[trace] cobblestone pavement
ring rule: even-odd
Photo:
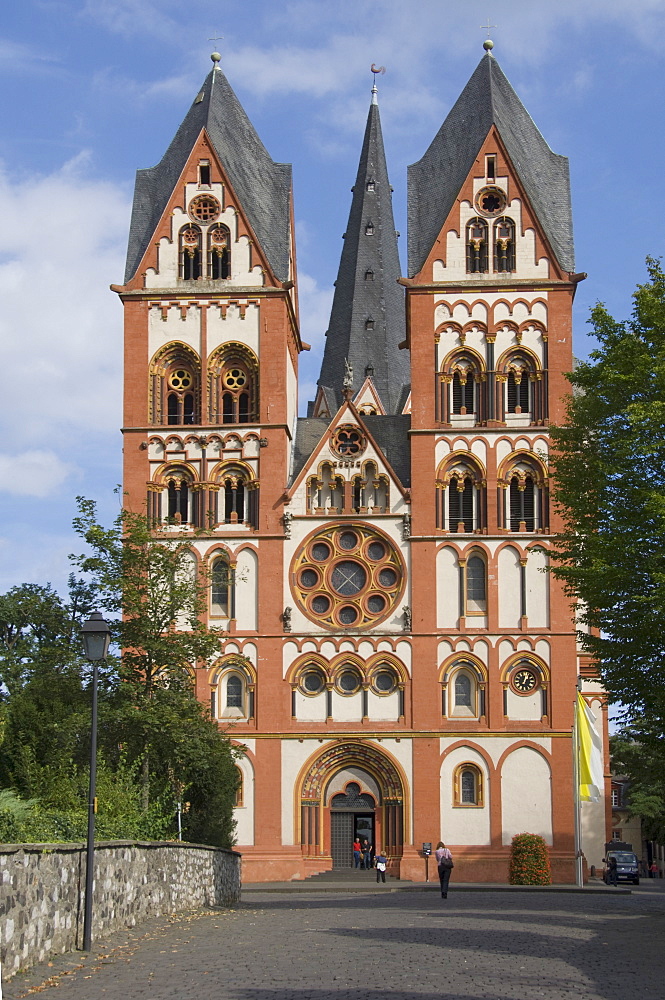
[[[150,924],[100,942],[90,956],[66,955],[11,980],[4,988],[4,1000],[18,1000],[38,992],[57,1000],[387,1000],[621,1000],[665,997],[665,892],[648,886],[629,895],[595,894],[457,893],[452,888],[445,902],[436,892],[386,892],[384,896],[332,893],[317,895],[255,893],[236,910],[206,912]]]

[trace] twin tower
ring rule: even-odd
[[[223,653],[215,661],[190,664],[196,692],[241,750],[235,815],[246,880],[288,879],[351,865],[354,837],[367,836],[401,878],[423,878],[422,844],[443,839],[456,855],[456,878],[507,882],[509,843],[516,832],[539,833],[550,845],[554,880],[575,881],[571,723],[578,674],[589,702],[603,703],[591,664],[579,655],[569,600],[547,572],[551,532],[559,525],[549,497],[548,425],[563,420],[564,373],[572,368],[571,309],[575,284],[568,163],[550,150],[488,49],[422,159],[409,168],[407,273],[400,266],[376,91],[372,97],[345,237],[317,392],[304,419],[297,416],[298,357],[301,351],[290,166],[273,163],[219,66],[219,56],[160,163],[137,174],[124,286],[114,286],[125,308],[124,485],[132,508],[147,511],[156,537],[187,539],[194,563],[210,578],[208,621],[226,630]],[[605,836],[605,806],[585,803],[584,848],[589,864],[600,864]]]

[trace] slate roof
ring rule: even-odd
[[[409,353],[397,347],[406,338],[403,288],[396,283],[401,273],[392,205],[392,194],[388,175],[378,106],[373,99],[369,112],[338,273],[318,385],[333,391],[337,406],[341,405],[346,357],[353,368],[353,393],[358,392],[366,377],[366,368],[372,367],[375,387],[387,413],[396,413],[403,385],[409,381]],[[366,329],[366,320],[374,319],[374,329]],[[367,234],[366,229],[371,222],[373,235]],[[368,271],[373,273],[373,280],[365,279]],[[374,190],[367,190],[371,181]]]
[[[409,276],[413,277],[421,270],[485,139],[492,125],[496,126],[513,165],[559,263],[564,270],[574,271],[574,254],[568,159],[552,152],[492,55],[488,52],[482,59],[422,159],[408,168],[408,238]]]
[[[200,132],[205,128],[222,165],[277,279],[285,282],[289,277],[291,173],[291,165],[275,163],[270,157],[221,69],[216,66],[209,74],[160,163],[154,167],[137,171],[125,275],[125,283],[134,276]]]
[[[330,421],[326,418],[306,417],[297,419],[294,443],[291,475],[289,486],[294,482],[309,458],[330,426]]]

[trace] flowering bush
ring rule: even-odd
[[[538,835],[525,833],[513,836],[512,841],[509,880],[510,884],[521,885],[547,885],[552,883],[548,848],[543,838]]]

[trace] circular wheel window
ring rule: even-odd
[[[189,216],[199,222],[208,223],[214,221],[219,215],[221,211],[221,206],[217,199],[209,195],[199,195],[193,199],[189,206]]]
[[[322,674],[317,670],[307,670],[301,678],[301,687],[304,693],[310,695],[317,694],[323,690],[324,684],[324,680]]]
[[[404,572],[400,556],[390,540],[367,524],[348,525],[325,527],[304,543],[294,558],[291,569],[291,586],[296,601],[309,619],[331,630],[366,628],[386,619],[396,608],[404,587]]]
[[[365,449],[366,443],[363,435],[358,427],[354,425],[345,425],[338,428],[333,437],[331,443],[333,450],[339,455],[343,457],[359,456]]]
[[[338,682],[338,686],[342,694],[348,695],[354,693],[360,688],[360,679],[357,673],[353,670],[344,670],[339,677]]]
[[[484,216],[496,216],[502,213],[506,205],[506,196],[503,190],[494,186],[488,186],[481,189],[476,196],[475,202],[477,210]]]
[[[380,669],[375,675],[373,679],[373,685],[377,693],[383,695],[389,694],[395,689],[397,681],[395,675],[392,670],[384,669]]]

